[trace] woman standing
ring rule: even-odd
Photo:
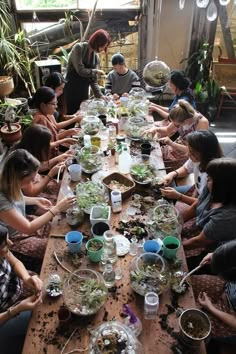
[[[97,82],[97,75],[104,75],[104,71],[97,69],[99,58],[97,53],[106,52],[111,40],[109,33],[104,30],[100,29],[91,35],[87,42],[76,43],[72,49],[69,58],[66,78],[67,82],[65,86],[65,96],[67,108],[67,114],[73,114],[79,110],[81,102],[88,99],[89,86],[91,86],[93,93],[96,98],[100,98],[103,96]]]

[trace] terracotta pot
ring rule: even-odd
[[[17,123],[12,123],[11,125],[13,130],[11,131],[9,131],[7,125],[4,125],[1,129],[1,135],[4,142],[8,145],[10,145],[19,140],[20,140],[22,135],[21,130],[21,125]]]
[[[4,97],[10,94],[14,89],[14,85],[13,78],[9,76],[0,76],[0,97]]]

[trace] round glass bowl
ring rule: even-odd
[[[147,127],[147,123],[145,119],[146,118],[140,117],[131,117],[133,118],[129,118],[125,124],[124,129],[128,138],[129,138],[136,141],[141,140],[144,133]]]
[[[144,352],[141,344],[138,340],[135,335],[129,327],[124,324],[117,321],[110,321],[101,324],[98,327],[91,331],[91,337],[89,347],[89,353],[92,354],[122,353],[123,354],[141,354]]]
[[[167,83],[169,79],[170,72],[170,68],[163,61],[155,60],[146,65],[143,71],[143,78],[145,82],[149,87],[154,88],[158,88],[160,89],[164,87]]]
[[[69,310],[73,313],[77,315],[86,316],[92,315],[98,312],[101,307],[103,306],[106,301],[107,297],[107,289],[105,286],[102,276],[97,272],[93,270],[89,269],[79,269],[72,274],[64,284],[63,295],[65,304]]]
[[[84,172],[90,174],[97,172],[99,170],[101,170],[102,166],[102,158],[100,149],[97,146],[93,145],[90,147],[83,147],[80,152],[79,155],[79,162],[83,171]]]
[[[169,286],[170,279],[170,275],[165,266],[165,262],[163,258],[159,254],[148,252],[140,255],[133,260],[130,265],[130,281],[132,289],[137,293],[143,296],[149,292],[154,292],[160,294],[164,292]]]
[[[169,203],[163,205],[159,205],[155,207],[152,214],[151,219],[148,223],[150,233],[157,238],[163,238],[169,235],[177,237],[179,236],[182,230],[183,222],[181,215],[177,209],[172,205]]]
[[[84,134],[91,135],[91,136],[96,135],[99,131],[101,124],[101,122],[99,118],[95,116],[91,115],[88,115],[83,118],[80,124],[81,127],[84,133]]]
[[[144,185],[148,184],[153,180],[155,176],[155,172],[156,172],[154,163],[149,155],[141,154],[139,155],[134,157],[133,161],[132,162],[130,170],[130,174],[132,178],[136,183]]]
[[[90,101],[88,107],[88,113],[94,116],[95,116],[99,114],[106,114],[107,112],[107,105],[105,101],[106,100],[100,99],[94,99]]]
[[[108,192],[106,188],[103,184],[99,183],[95,183],[91,181],[89,181],[82,183],[78,183],[76,187],[76,193],[78,206],[82,209],[85,213],[90,214],[92,207],[96,205],[107,205],[107,204],[109,200],[109,196]]]

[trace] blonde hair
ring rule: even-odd
[[[21,194],[20,181],[24,178],[29,176],[37,171],[41,163],[32,155],[27,151],[23,149],[17,149],[9,154],[4,163],[0,179],[0,185],[1,190],[10,201],[15,200],[21,200]]]
[[[176,105],[172,108],[169,114],[169,119],[172,121],[176,121],[181,123],[190,118],[193,118],[195,115],[195,111],[189,102],[183,99],[180,99]]]

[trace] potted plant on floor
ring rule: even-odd
[[[20,123],[16,123],[16,118],[17,118],[15,109],[15,106],[4,103],[0,105],[1,114],[3,119],[4,119],[5,124],[1,127],[1,134],[3,141],[7,144],[5,145],[10,145],[20,139],[22,135],[21,130],[21,125]]]

